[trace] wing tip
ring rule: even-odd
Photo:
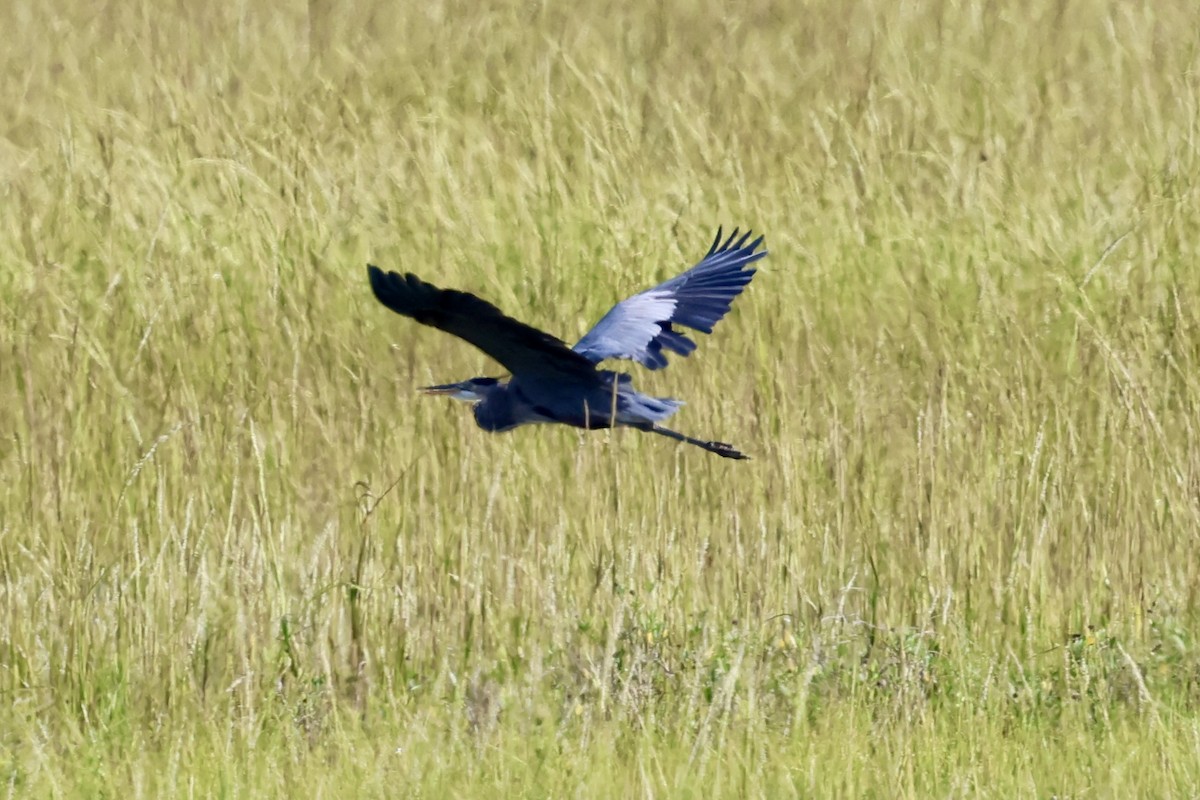
[[[377,266],[368,263],[367,268],[369,282],[372,290],[377,299],[381,302],[385,302],[384,297],[384,293],[388,291],[389,274]]]
[[[754,232],[752,228],[746,230],[743,234],[740,228],[735,227],[728,237],[724,236],[724,227],[719,225],[713,242],[704,258],[731,253],[737,253],[747,257],[753,256],[759,258],[766,256],[770,251],[755,252],[765,241],[765,234],[761,234],[751,241]]]

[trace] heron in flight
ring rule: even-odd
[[[757,271],[749,266],[767,255],[762,236],[750,241],[751,234],[736,231],[723,241],[720,228],[705,258],[684,273],[618,303],[573,347],[548,334],[503,314],[498,308],[473,294],[435,287],[411,273],[402,275],[367,265],[371,287],[378,300],[393,311],[466,340],[504,366],[510,378],[480,377],[421,389],[428,394],[445,395],[473,403],[476,423],[485,430],[498,433],[531,423],[559,423],[590,430],[626,426],[691,444],[726,458],[748,458],[730,444],[694,438],[659,425],[683,404],[677,399],[651,397],[634,390],[631,375],[596,367],[606,359],[630,359],[654,371],[667,366],[667,352],[687,357],[697,346],[679,327],[710,333]]]

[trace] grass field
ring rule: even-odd
[[[587,7],[548,2],[206,4],[14,0],[0,11],[0,373],[0,797],[1073,797],[1200,797],[1200,40],[1192,0],[867,3],[672,0]],[[415,386],[499,371],[471,346],[387,312],[369,294],[366,261],[474,292],[572,342],[617,299],[676,273],[703,256],[718,223],[763,231],[771,254],[730,315],[692,356],[657,374],[629,366],[642,390],[688,400],[673,427],[733,443],[754,457],[737,463],[645,434],[535,427],[489,436],[460,404],[417,396]]]

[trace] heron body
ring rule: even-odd
[[[632,376],[607,370],[596,372],[600,380],[589,386],[581,386],[569,396],[561,396],[557,393],[546,399],[536,389],[528,390],[515,378],[509,381],[486,379],[472,387],[473,397],[460,395],[458,399],[475,400],[474,415],[478,426],[490,432],[503,432],[528,423],[558,423],[586,429],[601,429],[622,425],[634,427],[666,419],[682,405],[681,401],[644,395],[632,389]],[[456,395],[463,385],[481,381],[473,379],[459,384],[449,384],[444,387],[428,387],[427,392],[437,394],[452,387]]]
[[[739,238],[736,230],[723,244],[721,231],[703,260],[683,274],[616,304],[573,348],[553,336],[504,315],[499,309],[472,294],[435,287],[410,273],[401,275],[368,265],[371,286],[379,302],[396,312],[465,339],[509,369],[512,378],[481,377],[424,388],[425,392],[472,402],[477,425],[490,432],[507,431],[524,424],[557,423],[587,429],[630,427],[689,443],[728,458],[743,459],[745,455],[726,443],[693,438],[658,425],[677,411],[683,401],[649,396],[635,390],[630,375],[597,367],[600,362],[615,358],[632,359],[653,370],[667,366],[667,352],[687,357],[697,346],[677,325],[709,334],[756,272],[749,265],[767,255],[760,237],[749,243],[750,232]]]

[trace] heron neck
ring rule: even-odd
[[[501,432],[517,427],[521,422],[518,415],[515,401],[507,383],[499,383],[485,389],[481,400],[475,404],[473,411],[477,424],[485,430],[492,432]]]

